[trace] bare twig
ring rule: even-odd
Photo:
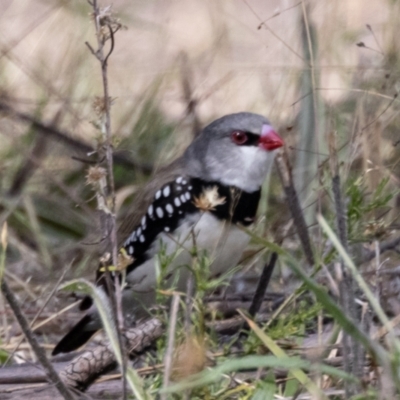
[[[17,196],[22,192],[23,188],[40,164],[40,161],[45,158],[45,154],[47,149],[47,145],[48,143],[43,136],[38,136],[40,137],[35,138],[35,142],[33,147],[27,156],[24,163],[20,167],[16,173],[13,180],[12,184],[8,192],[8,196]],[[33,159],[37,160],[36,163]]]
[[[332,176],[332,188],[334,199],[336,213],[336,217],[338,233],[339,238],[345,250],[348,251],[347,225],[345,209],[342,200],[339,170],[338,165],[335,134],[332,131],[329,136],[330,168]],[[352,337],[343,331],[343,346],[344,364],[346,372],[352,373],[360,378],[363,374],[363,353],[361,345]],[[355,286],[351,274],[347,272],[347,269],[342,259],[341,264],[342,277],[339,282],[340,301],[344,312],[354,321],[358,321],[355,300]],[[346,393],[349,398],[356,393],[359,389],[355,383],[346,382]]]
[[[391,250],[395,250],[400,244],[400,236],[390,240],[386,241],[380,244],[379,249],[379,253],[381,254],[384,252]],[[376,256],[376,250],[370,250],[364,255],[360,261],[360,263],[362,263],[370,261]]]
[[[72,262],[66,266],[63,271],[60,277],[57,282],[54,286],[44,303],[34,317],[30,324],[30,327],[33,331],[37,329],[37,326],[33,326],[47,305],[54,295],[63,279],[70,268],[73,262]],[[23,341],[23,338],[18,341],[18,342],[11,353],[9,354],[7,359],[3,366],[4,367],[9,361],[13,356],[15,352],[16,352]]]
[[[301,243],[308,262],[311,266],[314,265],[314,257],[306,222],[300,205],[296,190],[294,186],[290,163],[286,151],[282,154],[278,154],[276,158],[276,164],[285,193],[289,208],[293,218],[297,233]]]
[[[240,316],[236,316],[223,320],[213,321],[206,324],[207,327],[214,330],[219,333],[226,334],[231,334],[236,332],[243,327],[243,318]],[[271,320],[271,313],[264,314],[259,314],[255,317],[254,321],[260,323],[264,323]]]
[[[16,173],[12,184],[7,194],[11,196],[16,196],[21,193],[24,186],[27,181],[28,181],[35,171],[41,164],[46,155],[48,142],[46,141],[44,136],[40,136],[35,139],[35,143],[26,159],[26,160]],[[57,126],[57,125],[62,115],[62,113],[60,109],[53,118],[52,125]]]
[[[265,292],[267,288],[275,266],[278,256],[276,252],[273,252],[271,256],[270,261],[264,267],[262,273],[258,282],[258,285],[248,312],[251,317],[254,317],[259,311],[265,296]]]
[[[95,52],[87,42],[87,44],[93,53],[100,62],[102,73],[103,91],[102,130],[105,140],[106,163],[107,169],[107,193],[104,194],[110,199],[106,203],[110,211],[104,215],[106,222],[103,230],[105,237],[109,237],[113,265],[117,265],[117,236],[116,229],[115,206],[115,193],[113,169],[113,156],[110,109],[111,105],[109,94],[108,81],[108,64],[103,51],[106,40],[101,30],[101,26],[100,17],[101,11],[97,4],[97,0],[91,2],[93,8],[98,48]],[[121,327],[122,319],[118,312],[118,326]],[[117,286],[120,283],[116,280]]]
[[[109,57],[112,53],[114,49],[114,32],[110,26],[111,25],[107,25],[107,27],[109,30],[110,37],[111,43],[110,49],[107,55],[104,59],[103,64],[107,65],[107,62]]]
[[[34,117],[34,116],[17,110],[10,105],[0,100],[0,112],[7,114],[8,117],[31,125],[32,129],[38,133],[55,139],[59,142],[68,146],[75,150],[87,153],[92,153],[96,150],[90,145],[80,140],[73,138],[69,132],[63,131],[53,125],[48,125],[43,123]],[[136,169],[144,173],[150,173],[154,168],[150,165],[137,163],[131,159],[121,154],[115,154],[113,158],[116,164]]]
[[[63,397],[68,400],[73,400],[75,397],[70,392],[60,378],[52,365],[47,358],[43,348],[39,344],[32,332],[26,319],[22,312],[14,295],[3,277],[1,284],[1,290],[13,311],[14,315],[21,327],[36,356],[43,367],[49,380],[54,383],[55,386]]]
[[[101,120],[101,129],[104,139],[107,172],[105,202],[108,212],[102,207],[102,226],[103,236],[109,239],[107,248],[111,250],[112,263],[115,267],[118,263],[117,252],[117,234],[115,208],[115,190],[113,170],[113,152],[111,126],[111,117],[110,113],[111,101],[109,94],[108,73],[108,59],[114,48],[114,38],[112,26],[113,21],[110,12],[111,6],[103,9],[99,8],[97,0],[93,0],[90,4],[92,5],[97,42],[97,50],[94,50],[88,42],[86,44],[90,50],[100,62],[103,88],[103,103],[101,109],[102,113]],[[124,322],[122,310],[122,292],[120,284],[119,277],[115,274],[114,285],[114,290],[110,291],[110,273],[106,267],[106,281],[114,314],[116,318],[118,330],[118,337],[120,348],[122,348],[122,335],[121,333],[124,329]],[[125,374],[127,362],[125,352],[123,352],[122,363],[123,395],[123,399],[126,399],[126,374]],[[105,44],[109,39],[111,42],[111,47],[106,57],[104,54],[104,48]],[[107,37],[103,28],[107,28],[110,36]]]
[[[347,252],[348,248],[347,231],[346,215],[344,207],[342,203],[342,199],[340,183],[340,177],[338,167],[337,153],[335,135],[332,131],[329,136],[329,149],[330,155],[329,162],[332,178],[332,188],[336,213],[336,218],[339,238],[343,246]]]
[[[385,55],[385,53],[376,36],[373,29],[372,28],[370,24],[366,24],[366,27],[372,34],[376,43],[380,50],[382,55]]]

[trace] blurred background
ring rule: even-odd
[[[242,111],[253,111],[267,116],[286,141],[296,183],[309,224],[314,222],[315,202],[326,184],[323,163],[327,158],[326,136],[330,132],[337,132],[342,178],[345,182],[354,172],[364,180],[366,190],[373,192],[383,180],[394,194],[397,189],[399,173],[399,100],[397,96],[400,81],[399,40],[400,2],[392,0],[338,0],[334,1],[260,0],[149,0],[143,1],[113,0],[112,11],[123,27],[115,34],[115,47],[108,61],[113,141],[116,151],[115,172],[118,209],[121,218],[140,185],[161,165],[176,157],[193,138],[194,130],[225,114]],[[92,279],[97,262],[98,219],[93,191],[86,183],[89,154],[97,145],[100,135],[96,125],[95,97],[103,95],[100,66],[84,42],[96,45],[91,9],[84,0],[2,0],[0,20],[0,223],[8,222],[8,253],[6,273],[29,314],[33,315],[64,272],[66,279],[84,275]],[[273,175],[269,192],[270,203],[261,207],[260,216],[264,224],[259,232],[273,240],[290,218],[278,179]],[[397,199],[394,195],[385,212],[374,219],[378,227],[383,214],[386,226],[394,227],[397,219]],[[3,317],[3,332],[10,337],[20,329],[15,325],[7,325]],[[53,300],[41,319],[60,307],[58,298]],[[59,323],[48,328],[53,333],[66,328]],[[110,2],[100,1],[100,7],[108,7]]]

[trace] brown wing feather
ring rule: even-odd
[[[120,247],[132,232],[136,226],[140,224],[141,217],[146,213],[148,208],[153,201],[155,193],[162,187],[170,181],[176,178],[184,173],[184,163],[182,157],[181,157],[159,170],[155,176],[140,190],[131,206],[131,212],[125,216],[123,221],[118,228],[118,246]]]

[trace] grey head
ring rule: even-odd
[[[200,135],[194,140],[184,153],[183,158],[188,175],[211,181],[218,181],[226,185],[235,186],[247,192],[253,192],[259,189],[271,168],[277,148],[283,145],[282,139],[274,132],[268,119],[261,115],[247,112],[242,112],[225,116],[216,120],[204,128]],[[267,140],[270,145],[264,145]]]

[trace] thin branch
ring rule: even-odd
[[[367,29],[371,32],[374,38],[376,43],[380,50],[382,55],[385,55],[385,53],[376,36],[373,29],[372,28],[370,24],[366,24]]]
[[[94,147],[80,140],[73,138],[69,132],[63,131],[52,125],[47,125],[36,119],[34,116],[17,110],[5,102],[0,100],[0,112],[6,113],[8,117],[31,125],[32,129],[38,132],[37,133],[51,137],[64,144],[76,150],[87,153],[91,153],[95,152]],[[113,157],[116,164],[124,166],[129,168],[133,168],[146,174],[152,172],[153,168],[151,165],[141,164],[137,163],[134,161],[121,154],[115,154]]]
[[[347,222],[345,208],[342,200],[341,185],[338,163],[335,132],[330,132],[329,137],[330,168],[332,177],[332,189],[335,207],[338,235],[341,242],[345,250],[348,251]],[[343,340],[342,338],[345,371],[353,374],[358,377],[362,377],[363,373],[364,352],[360,344],[355,339],[345,332],[343,332]],[[358,317],[355,302],[355,286],[354,281],[351,275],[348,271],[343,260],[341,260],[342,277],[339,282],[340,302],[345,314],[354,321],[360,323],[360,318]],[[355,383],[346,382],[345,386],[346,394],[349,397],[357,393],[360,388]]]
[[[276,252],[272,252],[270,260],[264,267],[261,275],[251,304],[248,311],[250,316],[253,317],[259,312],[261,306],[264,299],[265,293],[271,278],[278,256]]]
[[[379,249],[379,253],[381,254],[384,252],[392,250],[396,250],[396,249],[400,244],[400,236],[390,240],[386,241],[380,244]],[[376,255],[376,251],[374,250],[369,250],[360,261],[360,263],[364,263],[372,260]]]
[[[347,252],[348,248],[347,230],[346,215],[342,200],[341,189],[341,185],[339,172],[338,165],[336,145],[335,137],[332,131],[329,136],[329,146],[330,156],[329,161],[332,178],[332,188],[333,194],[336,213],[336,218],[339,238],[343,246]]]
[[[293,218],[297,233],[301,243],[308,262],[311,266],[314,265],[314,257],[309,235],[307,227],[295,187],[294,186],[290,163],[286,151],[282,154],[279,154],[276,158],[276,164],[286,197],[292,217]]]
[[[97,0],[93,0],[92,4],[96,34],[98,49],[97,47],[96,56],[101,65],[101,72],[103,88],[103,93],[104,109],[101,126],[105,144],[107,175],[107,191],[104,196],[110,212],[103,212],[102,218],[104,222],[103,233],[110,233],[108,249],[111,249],[112,262],[115,267],[118,263],[117,250],[117,233],[115,207],[116,200],[113,170],[113,153],[110,110],[111,104],[109,93],[108,76],[108,59],[114,48],[114,37],[111,25],[112,23],[112,18],[101,17],[106,14],[105,9],[101,10],[98,6]],[[118,339],[120,348],[122,348],[123,341],[121,332],[124,330],[124,323],[122,307],[122,290],[117,274],[114,279],[114,291],[109,291],[112,306],[116,320],[118,329]],[[126,353],[122,352],[122,366],[123,399],[126,399],[126,372],[127,360]],[[111,41],[111,50],[105,58],[104,54],[104,44],[109,38]],[[110,37],[107,39],[102,31],[102,26],[107,26],[110,32]],[[106,267],[106,280],[107,286],[110,290],[110,273]]]
[[[23,332],[31,346],[38,360],[43,367],[49,380],[54,383],[55,386],[64,399],[70,400],[74,400],[75,398],[62,381],[52,365],[47,358],[44,350],[39,344],[30,327],[13,293],[3,277],[1,284],[1,289],[3,294],[13,311],[15,317],[20,325]]]
[[[259,21],[260,22],[259,27],[264,27],[280,42],[288,49],[299,58],[304,61],[304,58],[298,53],[274,32],[266,23],[266,21],[262,21],[258,15],[246,0],[242,0],[253,14]]]
[[[97,53],[90,44],[89,42],[85,42],[85,44],[88,48],[89,50],[92,54],[93,55],[97,58],[98,58],[98,54]]]
[[[114,49],[114,32],[110,26],[111,25],[107,25],[108,29],[109,29],[111,44],[110,49],[108,53],[103,62],[103,64],[107,64],[107,62],[109,57],[112,53]]]
[[[73,259],[64,269],[61,275],[54,286],[50,293],[35,316],[30,323],[30,327],[33,331],[38,328],[33,326],[43,311],[44,309],[52,298],[57,290],[60,284],[63,280],[66,274],[69,270],[74,261]],[[8,364],[8,363],[23,341],[23,338],[19,340],[19,341],[15,346],[12,352],[9,354],[7,359],[4,365]]]

